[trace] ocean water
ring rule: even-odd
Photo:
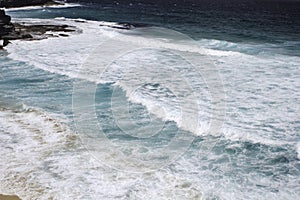
[[[34,7],[6,10],[16,22],[24,21],[35,24],[66,24],[76,29],[66,37],[56,37],[38,41],[13,41],[5,50],[0,52],[0,134],[1,140],[0,193],[17,194],[23,199],[269,199],[298,199],[300,195],[300,106],[300,69],[300,25],[299,18],[300,4],[296,2],[220,1],[129,1],[115,2],[95,0],[55,7]],[[129,30],[116,28],[125,26],[118,22],[130,23],[139,28]]]

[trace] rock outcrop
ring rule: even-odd
[[[63,33],[70,32],[71,32],[75,31],[76,27],[71,27],[67,25],[54,25],[46,24],[12,23],[11,21],[11,17],[5,14],[5,11],[0,9],[0,41],[2,40],[3,44],[0,43],[0,49],[8,45],[10,40],[26,39],[27,40],[38,40],[45,39],[49,37],[60,37],[58,36],[65,37],[69,35]],[[60,33],[55,35],[52,33],[48,33],[50,32],[57,32]]]
[[[4,40],[3,41],[3,45],[0,45],[0,48],[2,48],[2,47],[7,45],[9,40],[4,37],[8,35],[13,32],[14,32],[14,26],[11,22],[11,17],[5,14],[5,11],[0,9],[0,39]]]

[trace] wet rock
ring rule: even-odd
[[[8,36],[10,33],[14,32],[14,26],[11,22],[11,17],[7,15],[6,15],[4,10],[0,9],[0,40],[3,40],[3,44],[1,45],[0,43],[0,48],[4,48],[3,47],[8,45],[9,44],[9,40],[4,36]]]
[[[70,36],[69,35],[65,34],[59,34],[59,36],[66,37]]]
[[[50,37],[59,37],[57,36],[66,37],[70,35],[68,35],[60,32],[72,32],[76,30],[76,28],[75,27],[71,27],[67,25],[59,25],[41,24],[37,24],[15,23],[11,23],[11,19],[10,16],[6,15],[4,11],[5,10],[0,10],[0,41],[2,40],[2,46],[0,42],[0,50],[1,49],[7,45],[8,45],[10,40],[20,40],[18,39],[27,40],[37,40],[46,39]],[[49,34],[49,32],[59,32],[58,36],[53,34]]]

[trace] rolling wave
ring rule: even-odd
[[[228,76],[237,79],[237,82],[249,79],[242,73],[246,65],[251,72],[259,74],[261,73],[270,77],[268,84],[273,85],[275,80],[276,82],[280,81],[280,77],[275,77],[270,69],[280,71],[285,69],[280,67],[287,64],[291,70],[296,70],[299,62],[299,57],[291,56],[273,56],[251,55],[240,52],[232,51],[235,48],[240,48],[241,44],[212,40],[200,40],[201,47],[190,43],[186,44],[181,41],[175,41],[171,38],[158,38],[158,40],[149,39],[142,29],[126,30],[118,30],[110,27],[118,23],[89,21],[80,19],[71,19],[60,18],[52,20],[56,23],[62,23],[77,27],[82,31],[72,35],[68,38],[51,38],[47,40],[32,42],[19,41],[11,45],[8,50],[10,58],[28,63],[34,66],[50,72],[68,76],[72,78],[82,78],[97,83],[103,83],[112,82],[117,84],[123,88],[131,99],[137,103],[141,103],[154,112],[151,106],[157,104],[164,107],[166,115],[159,117],[176,122],[181,127],[189,131],[190,124],[183,124],[178,117],[180,112],[179,102],[175,99],[171,97],[163,97],[156,93],[162,88],[156,88],[150,91],[145,90],[135,95],[130,95],[134,88],[140,85],[127,85],[132,80],[142,80],[150,82],[154,74],[160,74],[161,82],[164,77],[168,77],[168,71],[171,67],[163,67],[159,72],[153,69],[151,73],[151,67],[146,67],[152,65],[156,62],[171,66],[179,75],[178,76],[188,81],[196,95],[200,112],[198,113],[200,116],[199,120],[201,128],[194,132],[197,135],[205,133],[209,126],[209,119],[211,116],[211,100],[210,93],[205,82],[205,77],[199,80],[199,76],[192,66],[183,60],[178,59],[174,54],[161,51],[156,49],[175,50],[181,52],[192,52],[198,55],[208,56],[217,67],[224,78]],[[145,44],[154,49],[145,49],[140,52],[132,52],[125,55],[120,59],[119,63],[113,63],[100,79],[99,76],[100,70],[96,67],[92,67],[82,72],[82,66],[91,53],[102,43],[112,38],[116,38],[121,41],[126,41]],[[272,139],[271,133],[266,135],[257,135],[254,128],[250,128],[251,134],[247,134],[237,133],[247,131],[239,128],[235,131],[228,129],[232,131],[224,131],[224,134],[230,138],[243,138],[249,140],[248,136],[257,138],[257,142],[270,143],[277,140],[276,138]],[[279,88],[279,95],[283,95],[295,86],[292,78],[281,83],[282,89]],[[226,123],[224,127],[239,126],[248,117],[240,109],[238,114],[243,116],[238,121],[233,124]],[[144,58],[139,62],[143,62],[145,69],[149,74],[142,73],[135,74],[143,68],[131,67],[136,65],[136,58]],[[188,95],[185,88],[179,85],[175,87],[184,95]],[[260,97],[250,93],[254,100],[258,98],[267,98],[263,92]],[[236,89],[231,93],[227,93],[228,97],[238,97],[239,94],[235,94]],[[167,78],[164,82],[167,84],[176,83],[176,81]],[[250,45],[246,48],[250,48],[254,51],[260,47]],[[256,80],[260,81],[263,76],[256,76]],[[193,108],[192,104],[188,111],[192,113]],[[253,76],[249,83],[256,81]],[[293,141],[289,136],[286,142]],[[266,109],[263,103],[260,109]],[[212,49],[211,47],[219,49],[227,49],[221,50]],[[27,21],[34,21],[32,18]],[[48,19],[48,24],[52,21]],[[280,119],[284,121],[290,119]],[[246,87],[244,91],[247,93]]]

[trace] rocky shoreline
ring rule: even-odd
[[[19,23],[12,23],[10,16],[6,14],[4,10],[0,8],[0,49],[2,49],[9,44],[11,40],[37,40],[46,39],[49,37],[57,37],[61,36],[64,37],[68,36],[67,32],[71,32],[75,31],[75,27],[71,27],[67,25],[60,25],[38,24],[27,24],[23,22]],[[8,7],[18,7],[22,5],[41,5],[39,3],[45,2],[48,3],[54,1],[32,0],[34,1],[23,1],[7,0],[3,2],[23,2],[19,4],[9,4]],[[55,35],[47,32],[63,32]],[[2,4],[3,6],[3,3],[1,0]],[[31,4],[27,3],[31,2]],[[50,4],[45,4],[48,5]]]

